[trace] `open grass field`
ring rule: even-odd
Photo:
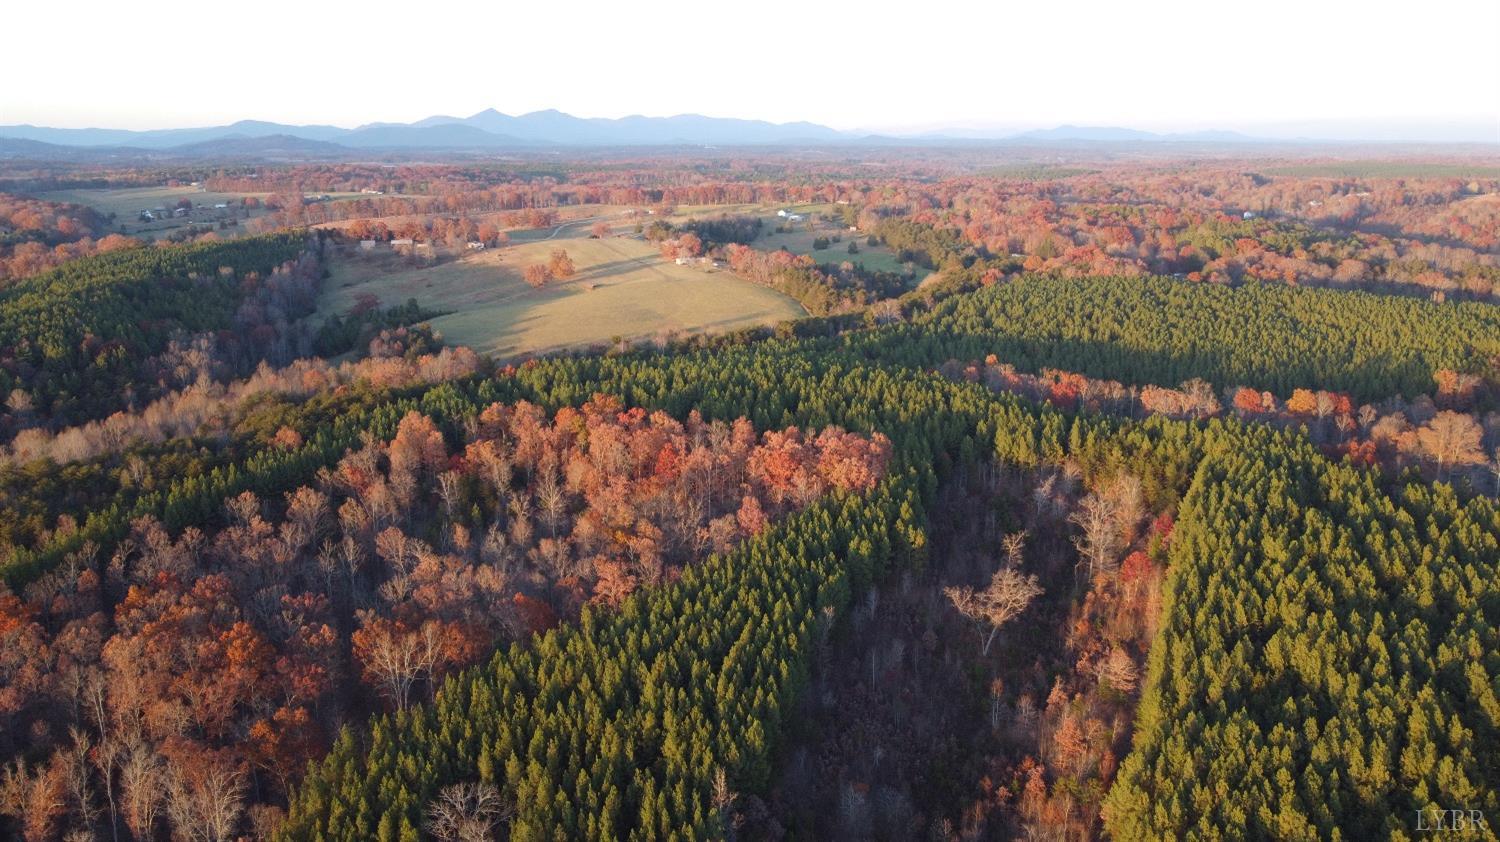
[[[675,208],[670,221],[678,223],[695,219],[716,217],[721,215],[744,216],[758,216],[769,221],[777,219],[776,212],[782,210],[806,215],[813,214],[832,216],[837,213],[837,206],[831,203],[779,204],[769,203],[742,203],[738,204],[706,205],[680,205]]]
[[[763,203],[720,205],[686,205],[677,207],[667,221],[680,225],[694,220],[711,218],[723,215],[760,217],[764,221],[763,235],[752,245],[763,250],[785,249],[797,254],[808,254],[821,263],[838,263],[847,259],[877,271],[906,272],[907,268],[884,246],[867,246],[864,236],[848,232],[838,216],[838,207],[830,203],[783,205]],[[638,213],[638,208],[610,205],[584,205],[558,208],[558,225],[541,228],[505,228],[510,240],[518,246],[530,243],[585,238],[593,224],[601,220],[609,223],[615,233],[629,233],[651,222],[655,217]],[[787,232],[776,232],[776,227],[787,222],[775,214],[780,209],[806,217]],[[814,249],[814,241],[821,237],[842,238],[825,249]],[[353,219],[321,224],[327,228],[341,228],[352,224]],[[849,255],[847,250],[851,238],[858,242],[859,254]],[[386,217],[382,220],[390,225],[398,224],[407,217]]]
[[[651,218],[632,216],[633,209],[625,206],[607,205],[579,205],[556,208],[558,221],[556,225],[539,228],[523,228],[503,224],[508,212],[477,213],[470,216],[478,221],[495,222],[514,242],[520,242],[571,237],[588,236],[590,225],[601,220],[609,222],[616,233],[633,231],[637,223]],[[313,227],[322,229],[341,230],[362,219],[377,219],[392,228],[408,221],[424,221],[431,218],[432,214],[399,214],[383,216],[373,216],[319,223]],[[356,194],[333,194],[328,194],[332,202],[348,198],[361,198]],[[389,194],[400,199],[398,194]]]
[[[774,216],[777,206],[760,203],[742,203],[737,204],[703,205],[678,205],[668,220],[677,224],[698,219],[712,218],[723,215],[739,216],[737,215]]]
[[[519,243],[505,248],[469,254],[457,260],[428,267],[405,266],[376,259],[352,258],[334,263],[319,310],[330,313],[346,311],[361,293],[372,293],[389,306],[415,297],[424,308],[450,313],[430,322],[449,344],[463,345],[502,357],[608,343],[614,338],[648,337],[664,331],[719,332],[805,316],[797,302],[774,291],[740,279],[726,271],[664,262],[652,245],[630,237],[595,239],[562,235],[553,239]],[[552,250],[566,249],[578,269],[572,278],[534,290],[521,279],[524,266],[546,262]]]
[[[192,186],[170,187],[155,187],[63,190],[40,193],[38,197],[47,201],[76,203],[88,206],[105,215],[115,215],[111,230],[145,238],[155,239],[191,224],[205,225],[217,223],[221,218],[246,219],[244,213],[237,207],[226,210],[214,210],[215,203],[236,203],[247,197],[266,198],[271,193],[228,193],[210,192]],[[140,211],[164,207],[170,209],[182,198],[192,200],[194,207],[189,217],[172,217],[146,222],[138,221]],[[250,216],[262,213],[259,209],[253,209]],[[232,227],[225,234],[231,236],[236,232]]]
[[[846,260],[862,264],[870,270],[903,273],[908,270],[890,250],[882,245],[867,246],[865,235],[847,231],[840,218],[838,205],[830,203],[815,203],[784,205],[760,203],[752,204],[696,206],[679,206],[671,219],[675,224],[723,215],[760,217],[763,222],[762,235],[751,245],[763,250],[785,249],[791,253],[811,255],[818,263],[839,263]],[[841,242],[831,242],[826,249],[814,249],[814,241],[821,237],[830,238],[840,236]],[[805,217],[800,221],[791,224],[776,214],[780,209]],[[847,251],[851,237],[858,243],[859,253],[851,256]],[[776,227],[789,223],[793,230],[777,233]]]
[[[903,273],[908,270],[887,247],[882,245],[870,246],[866,245],[866,235],[848,231],[837,225],[811,229],[800,227],[785,233],[776,233],[773,223],[767,223],[763,233],[753,244],[756,248],[769,251],[779,249],[784,249],[795,254],[808,254],[820,263],[840,263],[846,260],[864,265],[869,270]],[[820,237],[830,238],[828,248],[814,250],[814,241]],[[857,254],[848,254],[848,246],[851,241],[856,243],[859,250]],[[842,239],[832,243],[831,238],[836,235]]]
[[[156,239],[191,224],[215,226],[224,219],[241,221],[265,214],[262,208],[252,208],[247,212],[237,204],[248,197],[264,199],[272,195],[268,192],[215,192],[189,186],[169,187],[150,187],[64,190],[37,194],[44,200],[86,205],[105,215],[113,214],[115,218],[110,230],[144,238]],[[146,222],[139,220],[140,211],[161,208],[172,209],[181,198],[192,200],[194,207],[188,217],[171,216]],[[324,196],[331,202],[360,198],[358,193],[329,192],[306,195]],[[219,231],[219,236],[235,236],[244,230],[236,225]],[[227,209],[213,209],[217,203],[228,203],[235,206]]]
[[[270,193],[224,193],[208,192],[196,187],[187,186],[173,187],[149,187],[64,190],[41,193],[39,198],[49,201],[74,203],[88,206],[103,214],[115,214],[120,221],[130,221],[142,210],[160,207],[172,207],[180,198],[189,198],[195,205],[204,204],[211,206],[219,202],[237,201],[247,196],[266,197]]]

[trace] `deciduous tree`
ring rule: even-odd
[[[551,253],[547,267],[552,278],[563,280],[572,277],[576,272],[575,264],[565,249],[558,249]]]
[[[982,644],[981,653],[986,655],[999,629],[1024,611],[1035,597],[1043,592],[1036,575],[1025,575],[1010,567],[1003,567],[996,571],[987,587],[979,591],[963,585],[944,588],[944,594],[961,614],[990,628]]]
[[[523,271],[523,277],[526,283],[535,288],[540,288],[546,285],[554,277],[548,266],[543,264],[529,264]]]

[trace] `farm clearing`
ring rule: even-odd
[[[626,235],[600,239],[560,236],[471,253],[450,262],[415,267],[385,258],[356,257],[335,261],[318,310],[327,315],[345,312],[363,295],[375,295],[385,307],[415,298],[423,308],[448,313],[429,322],[448,344],[462,345],[503,358],[676,332],[722,332],[800,317],[806,312],[790,297],[741,279],[727,271],[665,262],[652,245]],[[535,289],[522,280],[525,266],[547,263],[553,250],[565,249],[577,268],[574,276]]]

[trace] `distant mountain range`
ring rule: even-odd
[[[662,118],[633,116],[616,119],[575,117],[553,109],[513,117],[490,109],[466,118],[436,116],[408,124],[372,123],[349,130],[326,125],[291,125],[248,120],[217,127],[136,131],[104,129],[62,129],[22,125],[0,126],[0,137],[70,147],[113,148],[153,151],[178,150],[185,146],[227,139],[255,139],[282,136],[338,145],[347,149],[518,149],[561,146],[775,145],[804,143],[821,144],[856,142],[860,136],[805,122],[778,124],[762,121],[683,115]]]
[[[105,129],[66,129],[22,125],[0,126],[0,157],[20,158],[179,157],[240,156],[266,158],[340,158],[359,151],[441,150],[466,151],[539,150],[584,147],[798,145],[963,145],[986,144],[1039,145],[1168,143],[1235,144],[1299,142],[1254,137],[1227,130],[1161,134],[1120,127],[1063,126],[998,136],[974,130],[935,131],[916,136],[896,136],[857,131],[841,131],[809,122],[782,123],[689,115],[668,117],[580,118],[553,109],[514,116],[489,109],[465,118],[434,116],[411,123],[373,123],[349,129],[328,125],[292,125],[250,120],[214,127],[138,131]]]

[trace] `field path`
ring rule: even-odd
[[[548,235],[532,242],[551,240],[555,238],[565,229],[575,226],[586,224],[603,220],[616,218],[629,215],[629,211],[624,211],[613,214],[601,215],[568,221],[560,224]]]

